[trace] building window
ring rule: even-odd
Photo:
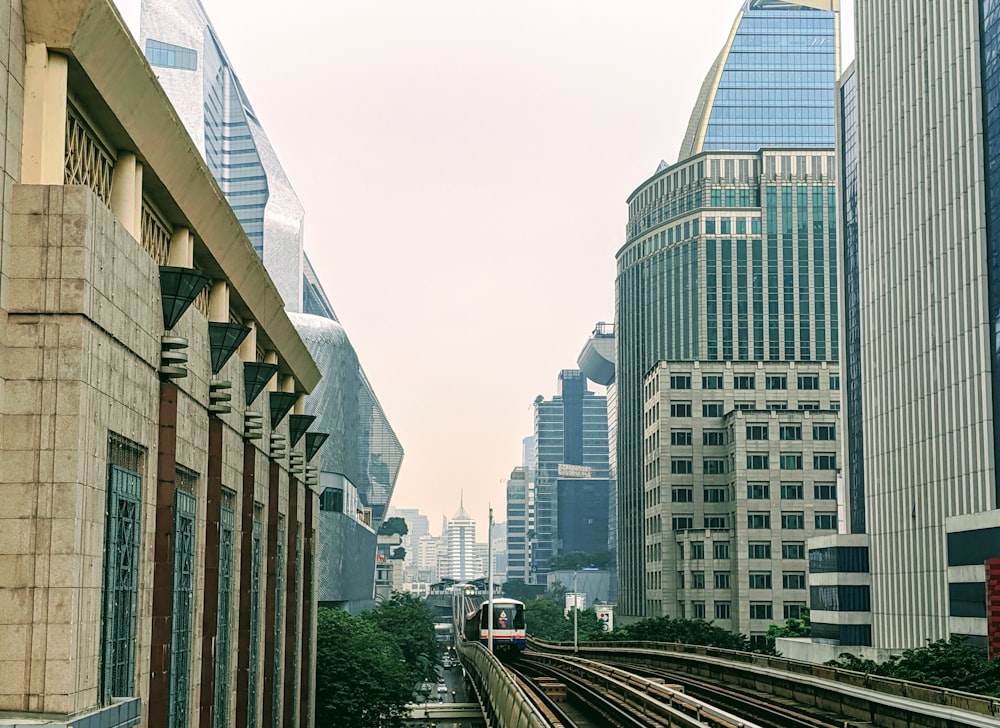
[[[721,390],[723,387],[723,375],[703,375],[702,380],[702,389],[709,390]]]
[[[835,425],[831,424],[826,425],[813,425],[813,440],[830,441],[835,440]]]
[[[252,560],[249,596],[250,628],[249,671],[249,684],[253,686],[258,685],[258,677],[260,673],[260,607],[262,556],[262,505],[254,503],[254,517],[252,529]],[[248,725],[257,725],[257,702],[256,691],[251,690],[248,698],[247,707]]]
[[[771,559],[771,544],[768,542],[750,542],[748,549],[748,554],[750,559]]]
[[[765,379],[766,390],[787,390],[787,375],[767,375]]]
[[[671,494],[671,502],[678,503],[688,503],[693,501],[693,488],[677,487],[673,487]]]
[[[765,512],[752,512],[747,514],[747,520],[748,528],[753,529],[770,529],[770,514]]]
[[[197,54],[195,50],[147,38],[145,52],[146,58],[151,66],[155,66],[187,70],[197,70]]]
[[[113,434],[109,439],[105,526],[105,559],[103,595],[101,692],[106,703],[113,697],[131,697],[135,691],[136,653],[137,631],[134,617],[138,604],[139,557],[141,542],[142,471],[146,450]]]
[[[787,402],[774,401],[772,402],[766,402],[766,409],[772,411],[786,411],[788,408]]]
[[[727,560],[730,558],[729,551],[729,541],[718,541],[713,543],[713,558],[717,560]]]
[[[840,390],[840,375],[830,375],[829,380],[829,387],[831,391],[836,391]]]
[[[720,430],[707,430],[703,432],[703,445],[708,446],[721,446],[725,445],[725,432]]]
[[[732,408],[736,411],[756,411],[756,402],[740,402],[735,402]]]
[[[692,446],[692,432],[689,430],[671,430],[671,446]]]
[[[819,390],[819,375],[798,375],[798,390]]]
[[[780,469],[785,470],[801,470],[803,466],[802,463],[802,454],[781,454],[779,458]]]
[[[691,389],[691,377],[688,375],[670,375],[670,389],[680,389],[687,390]]]
[[[754,376],[749,376],[739,375],[734,377],[734,388],[740,390],[751,390],[755,388],[755,380]]]
[[[783,529],[790,529],[799,530],[804,529],[804,514],[800,512],[781,513],[781,523]]]
[[[814,411],[820,409],[820,403],[813,401],[800,401],[797,408],[801,411]]]
[[[718,402],[707,402],[703,404],[703,417],[722,417],[724,413],[724,403]]]
[[[837,527],[837,513],[815,513],[815,528],[819,530],[835,530]]]
[[[725,619],[727,620],[731,618],[731,607],[730,602],[715,602],[714,606],[715,618],[718,619]]]
[[[724,474],[726,471],[726,459],[707,459],[703,459],[703,474]]]
[[[699,541],[691,542],[691,560],[703,560],[705,555],[704,548],[704,542]]]
[[[235,493],[224,490],[221,513],[219,555],[219,575],[215,673],[215,687],[214,728],[227,728],[229,724],[229,695],[231,652],[230,633],[232,629],[232,598],[235,515],[233,505],[235,501]]]
[[[783,615],[785,619],[801,619],[806,606],[805,604],[799,603],[786,603],[783,607]]]
[[[692,474],[692,459],[688,458],[673,458],[671,461],[671,474]]]
[[[765,500],[770,498],[769,487],[769,483],[757,482],[759,483],[747,483],[747,498],[751,500]]]
[[[705,619],[705,602],[692,602],[693,612],[693,619]]]
[[[694,515],[676,515],[672,517],[672,531],[678,531],[692,529],[694,521]]]
[[[746,439],[758,441],[763,440],[768,440],[768,426],[765,424],[748,424],[746,427]]]
[[[768,572],[759,572],[749,574],[749,589],[772,589],[772,575]]]
[[[784,589],[803,590],[806,588],[806,577],[804,573],[798,572],[787,572],[782,574],[782,585]]]
[[[670,413],[671,417],[680,418],[691,418],[691,402],[672,402],[670,405]]]
[[[705,575],[703,571],[692,571],[692,589],[705,589]]]
[[[820,453],[814,455],[814,470],[836,470],[836,455],[833,453]]]
[[[782,440],[802,440],[802,425],[781,425],[779,435]]]
[[[728,502],[728,493],[727,488],[719,487],[706,487],[703,491],[703,495],[705,503],[713,503]]]
[[[814,485],[814,500],[836,500],[836,483],[821,483]]]
[[[804,491],[802,483],[781,483],[780,488],[780,498],[786,500],[800,500],[804,499]]]
[[[805,559],[805,547],[804,543],[798,542],[786,542],[782,544],[782,559]]]
[[[769,469],[769,456],[766,454],[747,454],[747,469],[754,470],[765,470]]]
[[[769,603],[750,603],[750,619],[772,619],[772,605]]]
[[[727,571],[716,571],[714,574],[714,588],[719,589],[730,589],[730,573]]]
[[[195,494],[197,475],[178,466],[176,473],[174,496],[173,561],[170,664],[167,726],[187,726],[190,721],[189,707],[194,587],[195,531],[197,501]]]
[[[709,516],[704,516],[704,528],[711,529],[728,529],[728,515],[711,515]]]

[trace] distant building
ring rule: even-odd
[[[524,467],[518,467],[513,470],[506,485],[506,509],[507,580],[527,583],[529,572],[529,549],[528,544],[529,534],[532,530],[530,514],[530,500],[533,487],[533,471]]]
[[[482,577],[483,560],[476,542],[476,523],[464,509],[464,504],[460,506],[454,517],[448,520],[443,539],[446,548],[443,557],[443,565],[441,578],[449,578],[459,581],[468,581]]]

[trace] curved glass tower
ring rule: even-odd
[[[778,441],[736,444],[740,438],[717,433],[739,431],[743,411],[775,411],[794,428],[807,411],[839,409],[839,342],[834,135],[834,94],[838,70],[839,0],[746,0],[723,49],[704,81],[676,165],[662,166],[630,196],[626,242],[617,253],[616,303],[618,426],[617,446],[619,603],[624,616],[684,615],[709,618],[748,634],[761,631],[765,613],[777,621],[801,607],[806,595],[772,591],[773,599],[747,612],[726,586],[692,600],[678,574],[692,568],[676,545],[698,530],[712,536],[692,551],[705,554],[702,568],[731,574],[734,582],[750,567],[762,583],[784,583],[800,585],[805,538],[836,524],[836,517],[807,520],[779,510],[779,473],[746,473],[751,463],[803,463],[802,471],[786,490],[806,494],[802,506],[809,513],[812,493],[832,493],[820,468],[832,463],[820,444],[815,461],[807,441],[788,460]],[[794,542],[785,543],[778,528],[761,552],[775,556],[746,566],[748,506],[761,521],[804,523]],[[769,502],[747,504],[747,477],[775,481],[774,513]],[[704,582],[705,571],[690,572],[688,586]],[[710,565],[715,539],[725,559]],[[693,393],[673,392],[670,383],[686,383]],[[786,553],[796,557],[790,567],[778,559]]]

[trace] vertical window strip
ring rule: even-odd
[[[757,361],[764,361],[764,318],[763,295],[763,260],[762,241],[757,237],[751,241],[751,259],[752,269],[751,273],[752,289],[753,333],[753,358]]]
[[[299,696],[299,677],[301,670],[299,664],[300,660],[301,626],[300,622],[301,608],[295,608],[293,612],[293,655],[291,664],[297,667],[290,676],[285,677],[292,680],[292,696]],[[303,524],[299,523],[297,528],[295,557],[294,590],[295,598],[293,602],[297,604],[306,597],[302,592],[302,585],[304,564],[302,558],[302,532]],[[286,711],[292,711],[292,705],[286,706]],[[300,714],[304,707],[300,705]]]
[[[178,466],[176,473],[174,507],[172,609],[171,614],[171,645],[168,707],[168,726],[182,728],[190,723],[191,654],[194,580],[195,530],[197,501],[194,492],[197,475]]]
[[[139,555],[141,540],[141,513],[142,479],[140,471],[144,450],[113,434],[109,440],[109,460],[107,484],[107,510],[105,524],[105,553],[104,576],[101,693],[106,703],[113,697],[132,697],[135,691],[135,646],[137,638],[136,619],[138,596]]]
[[[727,360],[733,360],[733,307],[732,240],[727,238],[721,240],[721,256],[722,260],[721,273],[722,308],[722,359]]]
[[[232,627],[232,600],[235,512],[233,505],[235,501],[235,494],[224,490],[221,514],[219,564],[219,584],[215,658],[215,690],[214,723],[215,728],[226,728],[229,724],[229,692],[231,653],[230,634]]]
[[[814,286],[815,358],[819,362],[827,359],[827,344],[826,333],[827,323],[825,293],[825,269],[824,208],[823,187],[816,184],[813,188],[813,276]]]
[[[275,572],[275,603],[273,632],[274,636],[274,666],[272,712],[272,725],[276,726],[280,725],[281,710],[282,684],[282,663],[281,659],[283,642],[284,608],[285,541],[285,529],[282,522],[282,518],[279,514],[279,524],[277,534],[277,542]]]
[[[830,361],[839,361],[839,294],[838,261],[836,235],[836,210],[837,202],[835,186],[829,186],[827,191],[828,207],[827,215],[828,229],[827,242],[828,246],[830,333]]]
[[[706,355],[709,360],[717,360],[718,356],[717,305],[718,307],[717,294],[716,245],[715,239],[708,239],[705,244],[706,256],[706,310],[707,350]]]
[[[782,257],[783,279],[782,283],[784,311],[784,355],[786,360],[794,361],[796,357],[795,342],[795,306],[794,259],[792,229],[792,189],[788,186],[782,186],[781,220],[782,234]]]
[[[766,224],[768,267],[768,319],[769,325],[768,358],[772,361],[781,359],[779,317],[778,253],[776,188],[770,185],[766,191]]]
[[[257,692],[260,670],[260,605],[262,554],[262,548],[261,505],[255,503],[252,537],[252,570],[249,594],[250,606],[249,691],[247,711],[247,725],[255,728],[258,724],[257,707]]]
[[[811,336],[809,291],[810,287],[810,276],[808,228],[808,189],[804,186],[798,186],[797,190],[798,274],[799,296],[799,318],[800,348],[799,355],[802,360],[811,360]]]
[[[736,239],[737,304],[737,357],[744,361],[749,359],[749,333],[748,290],[747,243],[746,239]]]

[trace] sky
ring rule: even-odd
[[[573,367],[596,322],[614,320],[615,253],[624,242],[626,199],[663,161],[674,162],[701,82],[724,43],[743,0],[508,0],[502,4],[464,0],[271,0],[202,0],[251,103],[305,209],[306,250],[406,453],[390,505],[418,509],[429,518],[432,534],[464,504],[484,541],[489,504],[497,521],[505,520],[505,479],[521,462],[521,440],[532,433],[532,401],[556,395],[558,372]],[[853,56],[853,0],[843,0],[844,66]],[[138,0],[117,0],[124,18],[138,36]]]

